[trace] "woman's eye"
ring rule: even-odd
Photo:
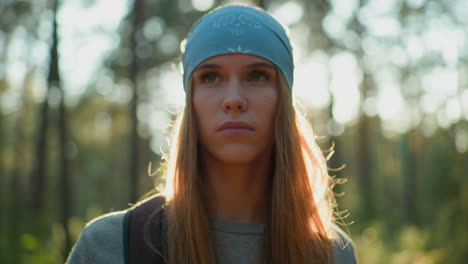
[[[268,74],[262,71],[260,71],[256,70],[251,72],[249,77],[250,81],[259,82],[268,80]]]
[[[217,74],[213,72],[210,72],[202,74],[200,78],[203,83],[213,83],[217,81],[218,81],[219,78]]]

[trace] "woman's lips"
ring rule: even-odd
[[[220,130],[220,133],[227,136],[236,136],[252,134],[253,132],[253,130],[245,128],[228,128]]]
[[[236,121],[235,122],[231,121],[222,124],[220,128],[217,130],[222,134],[228,136],[235,136],[246,135],[254,133],[254,131],[253,127],[248,124],[248,123]]]

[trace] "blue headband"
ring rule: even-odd
[[[266,12],[257,8],[247,6],[235,5],[230,5],[216,9],[199,19],[192,27],[188,35],[186,42],[182,60],[184,74],[183,78],[184,82],[184,89],[187,89],[189,79],[197,65],[209,58],[217,55],[233,53],[242,53],[255,55],[267,59],[278,67],[281,71],[291,91],[293,83],[293,71],[294,67],[293,62],[292,48],[285,30],[278,21]]]

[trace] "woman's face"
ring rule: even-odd
[[[252,55],[242,54],[227,54],[209,58],[200,64],[193,72],[193,88],[192,101],[199,127],[200,144],[204,155],[224,163],[235,164],[242,164],[254,162],[263,157],[267,157],[271,154],[274,137],[274,123],[278,99],[278,78],[275,66],[267,60]]]

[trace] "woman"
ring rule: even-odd
[[[333,224],[334,198],[331,189],[334,183],[328,175],[326,161],[308,125],[296,112],[292,104],[293,67],[292,48],[284,28],[266,12],[253,7],[235,5],[221,7],[204,16],[192,28],[188,35],[183,53],[184,85],[186,92],[186,107],[175,123],[172,144],[166,171],[166,188],[163,201],[160,196],[140,203],[138,208],[147,208],[142,217],[134,217],[130,229],[126,219],[129,213],[119,212],[103,216],[87,225],[69,258],[69,263],[123,263],[129,259],[128,255],[142,255],[128,252],[127,247],[149,247],[152,253],[171,263],[357,263],[350,239]],[[132,238],[133,231],[144,223],[162,228],[144,228],[144,238]],[[162,221],[153,221],[155,215],[159,216]]]

